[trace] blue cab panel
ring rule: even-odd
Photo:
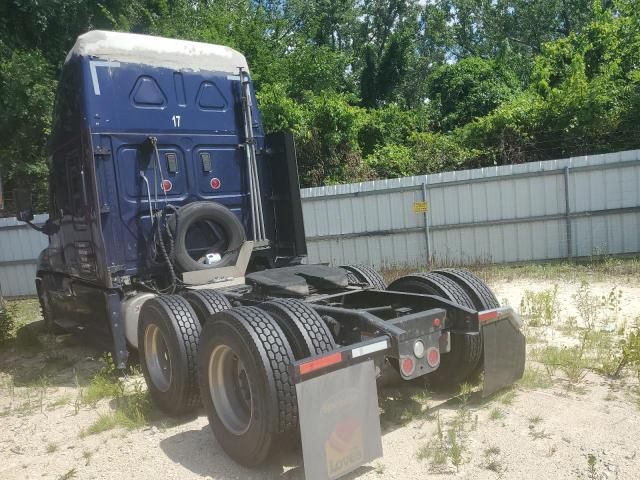
[[[250,240],[252,231],[249,203],[247,170],[244,146],[245,137],[241,104],[242,87],[239,67],[247,69],[245,60],[239,53],[225,47],[196,44],[203,52],[193,54],[192,47],[180,49],[182,44],[193,43],[160,38],[159,46],[151,43],[128,47],[123,36],[142,37],[129,34],[91,32],[80,38],[65,62],[59,88],[54,133],[50,146],[52,179],[51,186],[53,221],[59,223],[60,229],[50,236],[50,268],[109,287],[116,276],[145,276],[154,269],[149,252],[153,237],[148,191],[141,172],[150,182],[151,206],[154,211],[169,203],[177,207],[199,200],[212,200],[225,205],[238,216]],[[264,135],[254,97],[252,106],[259,174],[267,238],[274,238],[273,210],[268,206],[272,193],[270,174],[265,174]],[[148,140],[151,136],[157,138],[157,153]]]

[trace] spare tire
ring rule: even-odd
[[[209,268],[233,265],[236,261],[239,250],[246,238],[244,228],[235,214],[226,207],[216,202],[202,201],[189,204],[181,208],[169,219],[169,226],[174,237],[174,262],[176,267],[183,272],[209,269]],[[203,263],[207,253],[216,253],[220,255],[221,259],[211,264]]]

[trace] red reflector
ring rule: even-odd
[[[304,363],[299,365],[299,369],[300,375],[304,375],[325,367],[338,363],[342,361],[342,352],[337,352],[321,358]]]
[[[494,319],[498,317],[498,313],[497,310],[488,310],[479,313],[479,321],[481,322],[485,322]]]
[[[407,357],[402,360],[401,364],[401,368],[402,372],[405,376],[409,376],[413,373],[415,366],[413,359],[409,357]]]
[[[212,188],[217,190],[218,189],[219,189],[221,185],[221,181],[217,178],[213,178],[210,183]]]
[[[427,356],[427,360],[428,364],[432,367],[436,367],[439,364],[440,360],[440,354],[438,349],[433,347],[428,350]]]
[[[432,322],[432,323],[435,328],[439,328],[441,325],[441,319],[439,318],[434,318]]]
[[[165,193],[170,191],[172,188],[172,182],[169,180],[166,179],[162,181],[161,187],[162,189]]]

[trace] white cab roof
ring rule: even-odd
[[[79,36],[74,46],[67,56],[65,62],[69,61],[74,55],[95,57],[104,60],[127,63],[134,63],[180,70],[189,70],[196,71],[201,70],[222,72],[238,74],[238,67],[242,67],[248,72],[248,67],[245,57],[234,49],[224,46],[145,35],[128,33],[94,30]]]

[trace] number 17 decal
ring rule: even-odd
[[[181,116],[179,115],[173,115],[172,118],[173,125],[175,128],[179,128],[181,125]]]

